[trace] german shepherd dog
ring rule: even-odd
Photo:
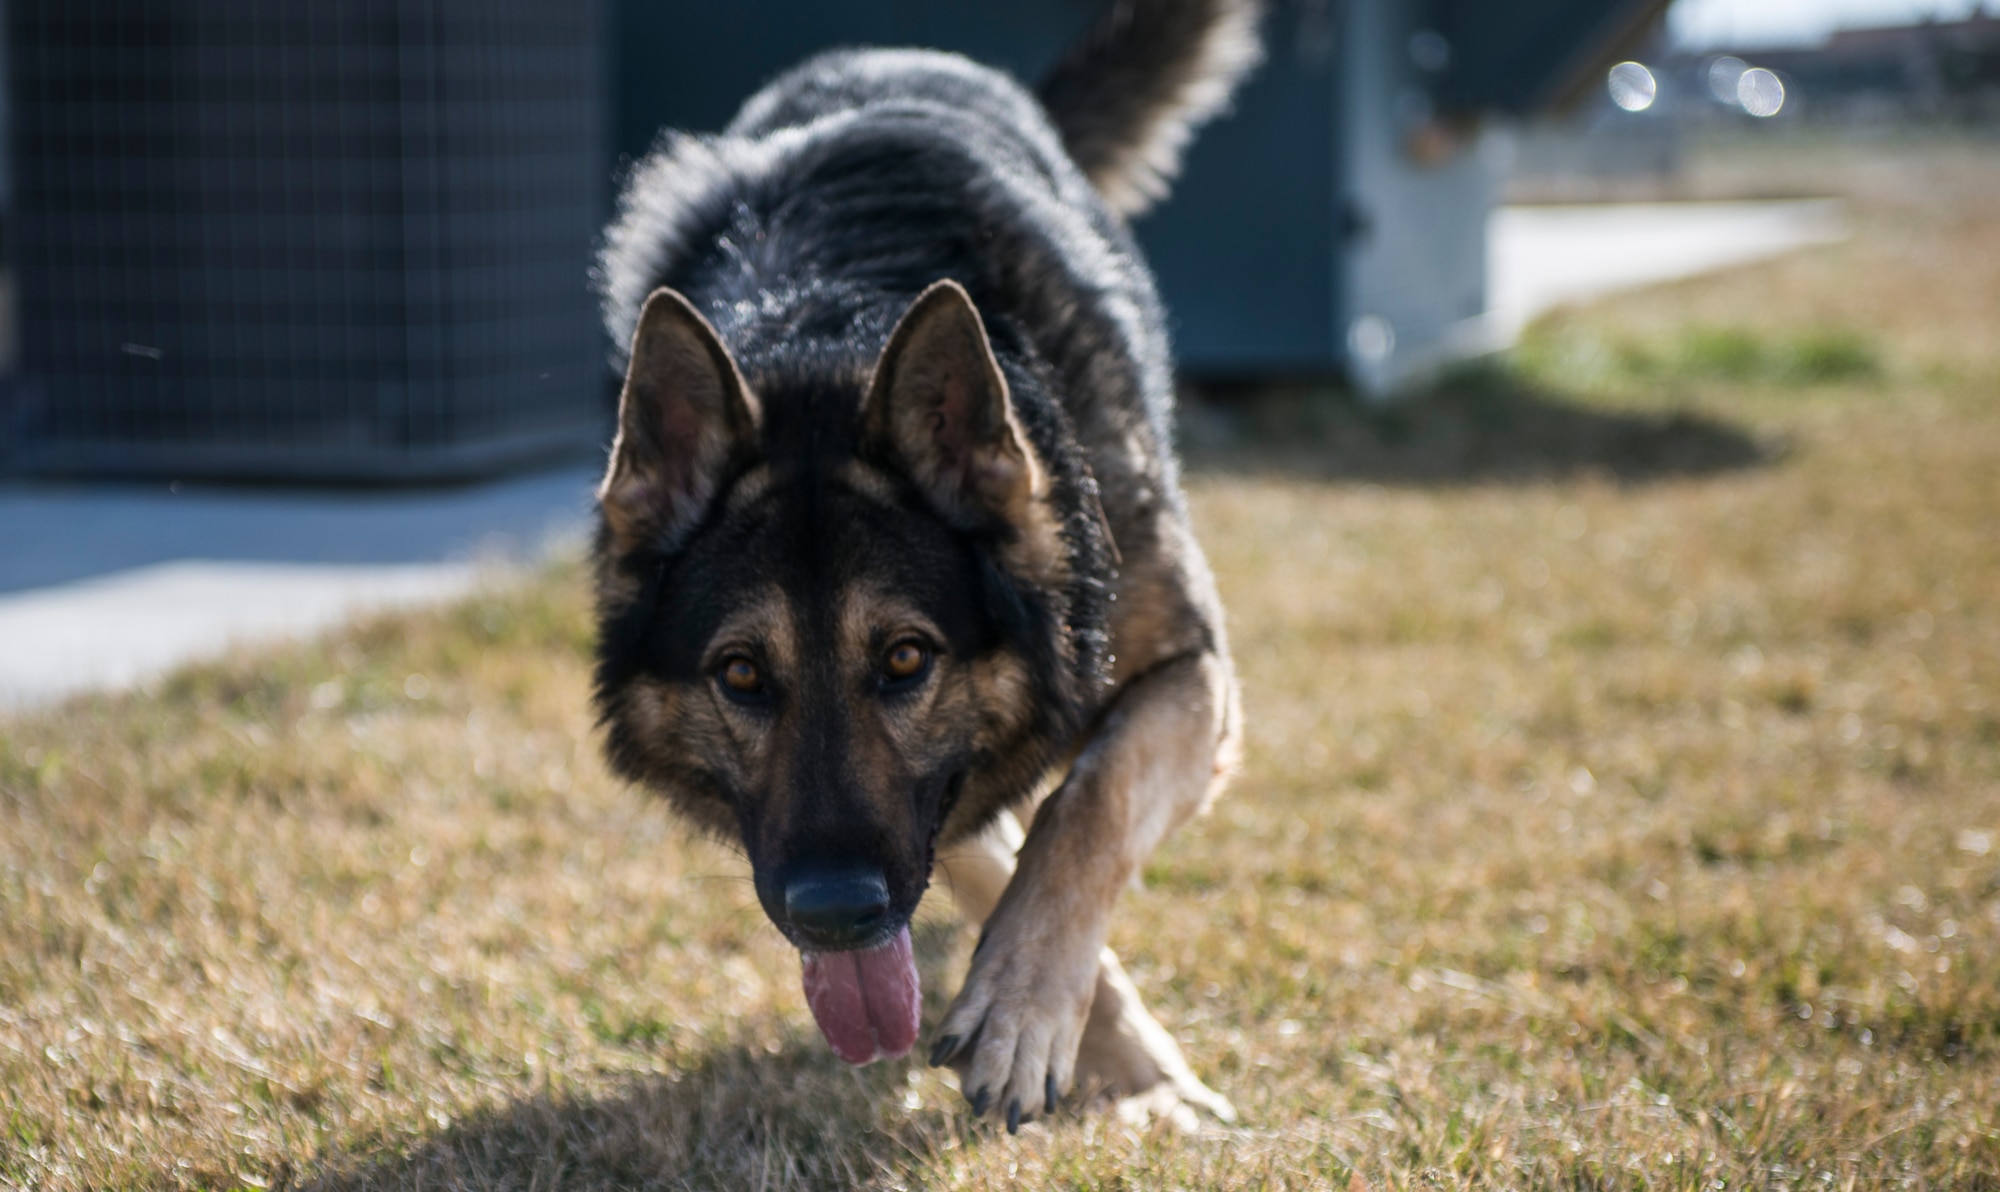
[[[1171,443],[1172,377],[1163,309],[1125,221],[1163,193],[1190,131],[1216,113],[1258,55],[1253,0],[1126,0],[1104,15],[1034,92],[957,55],[909,50],[838,51],[813,58],[754,94],[720,136],[668,135],[630,177],[598,267],[608,332],[627,352],[617,435],[601,491],[595,570],[600,636],[596,695],[612,766],[747,854],[761,906],[801,953],[807,1002],[833,1051],[854,1064],[905,1054],[917,1040],[920,1006],[908,924],[935,871],[982,934],[962,988],[935,1031],[930,1062],[955,1068],[974,1113],[999,1112],[1012,1130],[1079,1086],[1188,1123],[1194,1106],[1230,1120],[1230,1104],[1198,1081],[1105,946],[1114,903],[1164,837],[1216,797],[1237,751],[1239,706],[1218,597],[1185,508]]]

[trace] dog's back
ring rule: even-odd
[[[598,279],[613,344],[628,344],[644,297],[663,284],[685,293],[709,316],[747,373],[800,374],[871,356],[914,293],[942,276],[964,283],[987,318],[997,351],[1052,370],[1076,431],[1088,440],[1119,435],[1137,418],[1164,455],[1170,375],[1164,326],[1151,280],[1121,220],[1161,196],[1191,130],[1213,115],[1256,57],[1255,6],[1242,0],[1144,0],[1115,4],[1032,94],[1008,77],[957,55],[917,50],[844,50],[823,54],[779,77],[750,99],[719,137],[672,134],[634,171],[602,256]]]

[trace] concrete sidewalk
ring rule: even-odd
[[[317,632],[366,609],[451,598],[477,584],[482,564],[532,560],[558,542],[579,540],[586,530],[596,468],[576,467],[485,485],[449,490],[344,492],[44,486],[0,487],[0,707],[41,703],[84,689],[124,686],[235,643]],[[1490,234],[1490,304],[1498,332],[1509,340],[1534,317],[1558,304],[1741,263],[1843,236],[1838,204],[1820,202],[1643,204],[1502,209],[1494,214]]]
[[[576,533],[586,524],[597,468],[574,466],[485,484],[443,489],[305,490],[177,486],[47,485],[0,487],[0,595],[44,588],[136,567],[187,559],[265,563],[328,564],[428,564],[484,554],[506,556],[537,552],[547,537]]]
[[[470,564],[355,565],[182,562],[158,564],[32,592],[0,597],[0,641],[6,642],[0,672],[0,707],[45,702],[82,690],[123,688],[187,660],[210,655],[233,643],[308,634],[335,625],[359,612],[442,601],[469,591],[477,570]]]
[[[367,610],[444,600],[467,592],[491,569],[539,558],[555,545],[583,538],[597,469],[573,467],[484,485],[449,490],[312,492],[227,489],[175,490],[169,487],[0,487],[0,707],[41,703],[84,689],[121,687],[234,644],[313,633]]]
[[[1503,342],[1511,343],[1531,320],[1550,309],[1612,293],[1760,260],[1797,249],[1842,240],[1848,234],[1838,199],[1772,201],[1645,203],[1500,208],[1490,217],[1488,241],[1489,308]]]

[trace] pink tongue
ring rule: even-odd
[[[891,941],[867,951],[802,953],[804,992],[821,1031],[838,1057],[852,1064],[865,1064],[881,1058],[896,1058],[906,1054],[915,1042],[920,1023],[920,988],[907,925]]]

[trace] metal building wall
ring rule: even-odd
[[[1251,378],[1279,374],[1321,377],[1345,368],[1337,328],[1343,303],[1340,263],[1354,232],[1345,198],[1341,150],[1346,112],[1341,91],[1343,5],[1331,0],[1296,0],[1272,4],[1263,23],[1267,60],[1239,92],[1231,114],[1197,134],[1169,199],[1140,220],[1135,229],[1157,273],[1174,325],[1176,349],[1183,371],[1196,376]]]
[[[1498,196],[1499,172],[1480,129],[1442,107],[1437,92],[1459,49],[1443,38],[1420,7],[1396,0],[1346,0],[1339,108],[1344,112],[1340,170],[1349,237],[1339,262],[1341,305],[1335,328],[1350,376],[1361,391],[1381,395],[1418,380],[1450,360],[1499,346],[1487,320],[1487,222]]]

